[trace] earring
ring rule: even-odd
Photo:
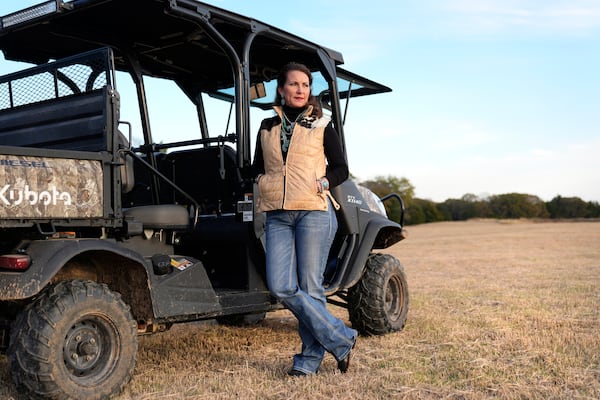
[[[280,102],[282,106],[285,105],[285,99],[282,97],[280,101]]]

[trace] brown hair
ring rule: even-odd
[[[311,89],[311,92],[307,104],[313,106],[312,116],[313,115],[319,118],[322,116],[322,110],[320,104],[318,100],[312,93],[312,87],[313,79],[312,74],[309,68],[305,65],[300,63],[294,62],[288,62],[280,71],[277,80],[277,88],[283,88],[287,80],[288,72],[293,71],[299,71],[304,73],[308,76]],[[280,105],[282,98],[279,92],[280,91],[276,91],[275,104]]]

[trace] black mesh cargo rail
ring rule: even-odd
[[[105,48],[18,72],[0,78],[0,146],[11,146],[83,151],[108,151],[111,145],[110,132],[118,110],[118,96],[114,88],[114,73],[111,50]]]
[[[108,86],[114,87],[114,68],[112,64],[111,50],[107,48],[101,49],[41,65],[21,71],[0,77],[0,111],[27,105],[93,91]]]

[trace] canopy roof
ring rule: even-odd
[[[7,59],[30,62],[38,64],[104,46],[113,48],[117,57],[117,69],[127,69],[127,57],[134,56],[144,74],[181,81],[194,81],[198,86],[218,88],[231,87],[233,78],[232,67],[227,57],[227,50],[213,40],[214,34],[198,23],[198,18],[209,20],[219,34],[223,36],[241,58],[249,32],[260,32],[252,44],[250,52],[251,72],[251,82],[257,82],[271,79],[285,62],[292,60],[302,62],[314,68],[320,64],[318,51],[323,51],[338,64],[343,63],[342,54],[322,47],[276,28],[246,17],[206,4],[194,1],[144,0],[74,0],[69,2],[55,1],[46,2],[46,9],[50,11],[55,3],[57,10],[30,21],[7,26],[5,22],[14,23],[17,13],[11,15],[12,19],[3,18],[3,26],[0,32],[0,47]]]

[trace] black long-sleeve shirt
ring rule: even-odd
[[[341,143],[338,134],[330,122],[326,127],[324,133],[324,150],[327,160],[326,177],[329,182],[330,188],[337,186],[346,180],[349,174],[348,166],[344,156]],[[253,163],[252,167],[254,175],[264,174],[264,161],[261,143],[261,136],[259,131],[257,139]],[[270,130],[273,126],[282,123],[278,115],[273,117],[263,120],[260,129]],[[293,109],[288,107],[284,107],[284,111],[290,120],[295,120],[303,109]]]

